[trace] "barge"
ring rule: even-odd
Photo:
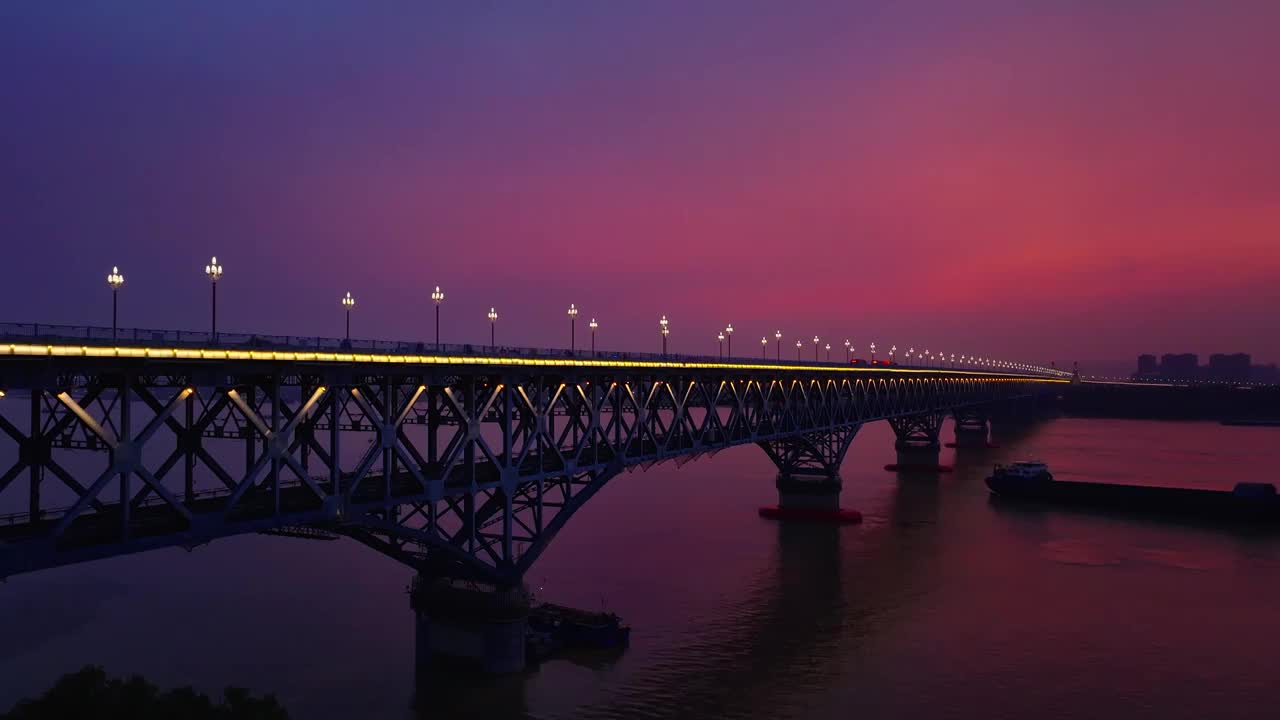
[[[610,612],[594,612],[546,602],[531,606],[528,618],[526,640],[527,662],[536,663],[575,651],[619,653],[629,645],[631,628],[623,623],[620,617]]]
[[[1040,462],[1018,462],[1007,465],[996,465],[992,475],[985,480],[992,493],[1002,498],[1111,510],[1140,514],[1172,516],[1214,521],[1272,523],[1280,523],[1280,498],[1273,483],[1240,482],[1231,490],[1218,490],[1163,487],[1055,480],[1045,464]]]

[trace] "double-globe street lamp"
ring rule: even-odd
[[[217,314],[216,310],[217,296],[216,290],[217,286],[217,282],[223,274],[223,267],[218,263],[216,256],[212,256],[210,263],[205,266],[205,273],[211,282],[212,291],[211,314],[211,328],[212,342],[216,344],[218,340],[217,325]]]
[[[351,311],[355,304],[355,300],[349,291],[341,299],[341,303],[345,310],[345,340],[348,345],[350,344],[350,329]]]
[[[579,312],[575,304],[571,303],[568,309],[567,313],[570,320],[571,330],[571,342],[570,347],[571,353],[576,352],[576,318]]]
[[[435,306],[435,344],[438,352],[440,343],[440,306],[445,296],[438,284],[430,296]]]
[[[492,305],[487,315],[491,328],[491,340],[490,347],[496,347],[495,337],[496,337],[495,331],[496,321],[499,318],[495,308]]]
[[[589,323],[589,327],[591,331],[591,351],[594,356],[596,345],[595,341],[596,335],[596,331],[598,327],[597,319],[592,318]]]
[[[665,357],[667,353],[667,341],[669,334],[669,322],[666,316],[664,314],[659,321],[662,349],[662,353]]]
[[[118,267],[113,266],[112,271],[107,276],[107,282],[112,291],[112,340],[115,341],[117,336],[118,291],[120,287],[124,284],[124,276],[119,272]]]

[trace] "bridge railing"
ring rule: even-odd
[[[532,348],[519,346],[382,340],[370,339],[218,332],[216,336],[208,331],[136,328],[119,328],[33,323],[0,323],[0,342],[9,343],[144,347],[148,346],[272,350],[290,351],[363,352],[398,354],[440,354],[480,357],[496,356],[544,359],[596,359],[650,361],[708,362],[733,361],[777,365],[844,366],[846,362],[778,359],[745,356],[725,357],[705,355],[554,348]],[[1068,377],[1068,373],[1058,371],[1008,370],[1006,372],[1037,376]],[[996,369],[973,367],[957,364],[934,369],[979,370],[991,371]]]

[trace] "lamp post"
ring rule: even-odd
[[[659,321],[662,346],[662,353],[665,357],[667,353],[667,341],[669,334],[669,321],[664,314]]]
[[[725,329],[725,333],[727,337],[727,344],[728,356],[732,358],[732,335],[734,331],[732,323],[729,323]]]
[[[830,360],[830,355],[831,347],[830,343],[825,343],[826,356],[826,360],[829,364]]]
[[[118,290],[124,283],[124,276],[119,272],[118,267],[113,266],[111,273],[107,277],[107,281],[112,291],[112,338],[115,342],[117,335]]]
[[[910,347],[907,353],[907,362],[908,366],[912,366],[912,358],[915,352],[914,347]]]
[[[781,357],[780,346],[780,342],[782,335],[781,331],[777,330],[775,333],[775,336],[777,348],[777,360],[780,361]]]
[[[871,364],[874,365],[875,363],[876,346],[873,341],[870,345],[871,360]]]
[[[589,323],[589,327],[591,331],[591,351],[594,356],[595,350],[595,343],[596,331],[598,327],[598,324],[595,318],[592,318]]]
[[[802,343],[801,339],[796,341],[797,357],[797,361],[801,361],[801,355]]]
[[[217,295],[216,290],[217,282],[223,273],[223,268],[217,261],[215,256],[213,256],[210,263],[206,265],[205,271],[206,275],[211,280],[212,293],[211,316],[211,328],[212,342],[217,343],[218,339],[216,319],[217,317],[216,311]]]
[[[762,360],[767,359],[767,337],[762,336],[761,342],[762,348]]]
[[[894,364],[894,361],[896,353],[896,344],[891,347],[890,354],[890,365]]]
[[[844,342],[844,346],[846,350],[846,363],[850,363],[852,349],[850,340],[846,339]]]
[[[496,325],[496,320],[499,318],[495,308],[491,307],[489,312],[487,313],[487,317],[491,325],[491,347],[496,347],[496,340],[495,342],[496,333],[495,329]]]
[[[718,356],[722,361],[724,357],[724,346],[725,336],[724,332],[719,332],[717,336],[718,344]]]
[[[576,317],[578,314],[578,310],[572,302],[567,312],[571,326],[571,352],[576,352]]]
[[[342,299],[341,297],[341,303],[345,309],[346,320],[345,339],[349,345],[350,340],[350,329],[351,309],[355,306],[355,301],[350,292],[348,291]]]
[[[435,343],[437,350],[439,350],[440,340],[440,306],[444,298],[444,294],[441,290],[440,286],[437,285],[431,294],[431,298],[435,306]]]
[[[820,338],[816,334],[813,338],[814,350],[815,354],[814,355],[815,361],[816,363],[819,359],[818,355]]]
[[[925,367],[931,367],[932,356],[929,350],[925,348],[924,352],[925,360]]]

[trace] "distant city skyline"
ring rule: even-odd
[[[1132,375],[1137,378],[1159,378],[1183,380],[1201,379],[1205,380],[1271,382],[1280,381],[1280,370],[1275,363],[1255,363],[1249,352],[1210,353],[1205,364],[1201,364],[1199,355],[1195,353],[1163,353],[1158,356],[1153,353],[1141,353],[1137,359],[1137,369]]]
[[[1280,99],[1257,72],[1280,61],[1272,30],[1280,21],[1275,4],[1170,2],[1136,7],[1080,1],[1047,13],[1000,1],[886,6],[830,1],[787,4],[784,12],[722,0],[696,4],[658,1],[636,9],[594,2],[505,8],[318,4],[301,11],[234,4],[197,7],[152,2],[87,6],[72,13],[49,3],[0,6],[0,75],[14,111],[0,117],[6,278],[0,289],[4,320],[110,325],[107,273],[116,265],[128,278],[119,295],[121,325],[204,328],[208,299],[203,267],[214,254],[225,266],[218,321],[227,331],[343,335],[343,293],[353,293],[353,337],[431,338],[431,289],[445,289],[440,330],[445,341],[485,342],[493,306],[504,343],[565,346],[569,303],[599,320],[599,347],[651,351],[659,346],[658,317],[669,316],[673,351],[716,353],[716,333],[732,321],[744,356],[762,334],[851,341],[863,354],[870,341],[1060,365],[1119,366],[1149,348],[1180,348],[1200,354],[1247,347],[1259,363],[1280,360],[1280,336],[1269,332],[1280,297],[1276,188],[1280,186]]]

